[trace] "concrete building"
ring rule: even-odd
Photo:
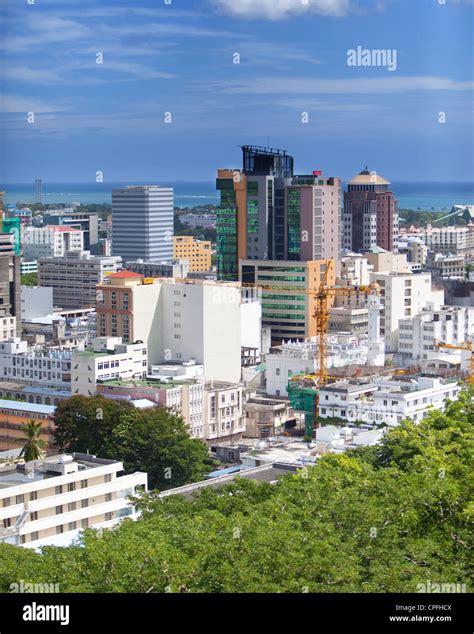
[[[424,268],[428,257],[428,248],[420,238],[416,237],[410,237],[403,241],[400,240],[398,249],[400,254],[406,255],[408,263],[412,271]]]
[[[92,347],[82,351],[76,351],[72,353],[71,362],[71,395],[81,394],[87,396],[95,395],[97,383],[112,379],[121,380],[136,380],[145,378],[148,372],[147,349],[144,343],[122,343],[121,337],[98,337],[93,342]]]
[[[451,254],[445,254],[435,253],[426,266],[431,270],[433,277],[440,278],[455,278],[461,280],[465,279],[466,275],[466,255],[463,253],[455,255]]]
[[[431,274],[427,273],[414,274],[410,273],[383,273],[373,272],[371,276],[371,281],[377,283],[381,288],[381,307],[380,334],[384,336],[386,352],[396,352],[398,348],[399,323],[402,319],[415,316],[430,302],[444,304],[444,291],[433,290],[431,283]]]
[[[341,243],[342,185],[341,178],[323,177],[319,171],[311,175],[294,176],[290,185],[285,188],[286,198],[287,226],[286,237],[286,251],[288,260],[306,260],[311,261],[332,259],[337,263],[339,258]]]
[[[122,266],[121,258],[117,256],[103,257],[92,256],[88,251],[68,253],[64,258],[43,258],[38,261],[38,286],[53,287],[53,297],[55,306],[66,308],[75,308],[94,307],[96,300],[96,286],[102,282],[108,274],[121,270]]]
[[[245,437],[250,438],[267,438],[276,436],[284,433],[287,428],[296,426],[296,421],[295,414],[286,401],[268,398],[255,395],[245,401],[244,407],[245,423]]]
[[[146,278],[155,277],[168,277],[172,278],[185,279],[190,271],[189,262],[187,259],[181,259],[159,262],[151,262],[140,259],[139,260],[127,262],[127,270],[133,272],[140,274]]]
[[[368,251],[377,246],[390,252],[396,252],[398,244],[398,231],[399,227],[398,202],[389,188],[391,183],[376,173],[370,171],[366,168],[347,183],[347,190],[344,194],[343,229],[343,236],[342,247],[360,253]]]
[[[423,241],[429,251],[436,253],[451,254],[459,254],[468,252],[474,250],[474,224],[471,223],[466,226],[449,226],[437,227],[429,224],[426,228],[420,228],[416,233]]]
[[[173,254],[176,259],[187,259],[189,262],[189,270],[192,272],[207,271],[211,271],[211,261],[212,245],[211,241],[204,241],[198,240],[191,236],[175,236],[173,239]]]
[[[47,545],[69,545],[84,528],[112,528],[125,517],[135,519],[139,516],[129,499],[147,488],[147,474],[138,472],[128,475],[118,475],[123,469],[123,464],[117,461],[98,458],[89,454],[72,453],[56,455],[40,460],[0,468],[0,542],[32,548]]]
[[[27,342],[14,338],[0,343],[0,379],[40,387],[45,387],[63,390],[70,390],[71,380],[71,351],[52,349],[45,346],[29,346]]]
[[[389,272],[398,273],[411,272],[411,268],[409,267],[406,254],[388,252],[379,248],[375,248],[371,251],[364,254],[370,268],[370,272]]]
[[[273,396],[288,396],[287,387],[289,378],[293,376],[313,374],[316,370],[316,344],[314,339],[310,341],[288,341],[278,346],[272,347],[266,357],[267,394]],[[368,342],[366,337],[362,337],[349,333],[338,333],[328,335],[328,346],[327,367],[332,368],[353,365],[366,365],[368,358]]]
[[[274,344],[279,343],[285,339],[302,339],[314,336],[316,332],[315,306],[315,295],[325,271],[326,260],[301,262],[273,260],[240,260],[239,265],[239,279],[243,284],[256,286],[261,297],[262,309],[262,323],[264,327],[270,327],[272,332],[271,337]],[[333,287],[336,277],[333,265],[328,273],[328,285]],[[332,305],[331,298],[328,304]]]
[[[173,231],[174,195],[173,188],[165,188],[158,186],[131,186],[131,187],[112,189],[112,253],[123,258],[124,261],[142,259],[146,261],[160,261],[173,259]]]
[[[79,252],[84,250],[83,231],[74,227],[49,225],[40,228],[36,227],[27,227],[23,229],[22,234],[23,257],[27,259],[35,259],[51,257],[65,257],[67,252]]]
[[[21,330],[21,293],[20,256],[16,254],[17,249],[15,248],[14,235],[0,232],[0,342],[15,336],[20,336]]]
[[[54,311],[53,290],[51,287],[43,287],[21,286],[21,316],[22,322],[27,322],[37,318],[43,317],[47,315],[51,315]]]
[[[26,438],[23,431],[26,424],[32,421],[41,423],[41,439],[46,442],[49,448],[54,444],[54,415],[55,407],[47,405],[15,401],[8,399],[0,399],[0,451],[23,448]],[[0,485],[0,492],[3,490]]]
[[[451,306],[443,306],[437,307],[434,303],[429,303],[419,313],[408,319],[401,319],[399,325],[399,332],[398,351],[400,360],[404,365],[429,359],[437,349],[436,344],[441,343],[452,345],[461,345],[474,340],[474,308]]]
[[[323,387],[320,391],[320,418],[333,418],[352,423],[360,420],[370,426],[385,424],[391,427],[398,426],[405,418],[411,418],[414,422],[418,422],[425,418],[428,412],[432,408],[444,411],[446,399],[455,400],[462,387],[455,381],[450,381],[437,377],[419,376],[400,379],[390,378],[380,378],[373,381],[343,381]]]
[[[181,223],[185,224],[192,228],[202,227],[203,228],[211,228],[215,227],[216,223],[216,215],[211,213],[187,213],[185,214],[180,214],[179,216]]]
[[[71,209],[59,209],[44,214],[39,218],[41,222],[41,226],[55,225],[61,227],[69,227],[83,232],[83,248],[88,251],[99,242],[99,216],[95,214],[78,211]]]
[[[238,384],[241,377],[241,349],[245,340],[242,330],[243,310],[248,313],[247,303],[258,302],[256,297],[252,298],[242,293],[239,283],[220,283],[198,280],[181,281],[168,278],[155,279],[145,278],[138,274],[125,271],[110,276],[98,287],[97,324],[99,336],[120,336],[125,341],[142,341],[148,345],[149,364],[170,363],[180,363],[191,358],[203,365],[206,379],[227,381]],[[258,329],[260,324],[257,320],[254,324],[248,323],[247,328]]]
[[[367,257],[347,250],[343,250],[341,255],[340,264],[340,275],[337,281],[338,286],[339,285],[361,286],[370,284],[370,274],[373,270],[373,265],[369,265]]]

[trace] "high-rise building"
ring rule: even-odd
[[[256,259],[286,259],[286,226],[285,187],[290,184],[293,176],[293,157],[282,150],[253,146],[243,146],[243,170],[218,170],[216,187],[221,193],[220,207],[217,212],[217,262],[218,278],[225,280],[236,280],[238,276],[238,260],[247,258]]]
[[[15,235],[11,233],[0,233],[0,342],[15,336],[20,336],[21,328],[21,258],[17,253],[15,241]]]
[[[338,261],[341,245],[342,183],[340,178],[324,178],[319,171],[311,175],[294,177],[290,186],[286,187],[287,224],[285,233],[287,258],[291,260],[309,260],[332,259]]]
[[[344,201],[342,247],[358,253],[366,252],[378,246],[387,251],[397,251],[399,222],[398,211],[398,203],[390,189],[390,182],[376,173],[370,171],[366,168],[347,183],[347,190],[344,194]]]
[[[158,186],[132,186],[112,190],[112,253],[122,257],[124,261],[141,259],[149,261],[173,260],[173,225],[174,203],[173,188],[165,188]]]

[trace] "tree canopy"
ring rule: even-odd
[[[127,472],[144,471],[148,473],[149,487],[162,490],[175,487],[201,479],[210,468],[207,464],[208,452],[207,446],[199,440],[191,438],[185,422],[165,408],[159,407],[143,410],[139,410],[125,400],[115,400],[107,399],[99,395],[94,397],[74,396],[59,403],[55,411],[56,443],[60,451],[91,453],[103,458],[116,459],[122,461]]]
[[[163,498],[150,494],[138,502],[143,514],[139,521],[125,520],[118,528],[101,533],[87,528],[82,544],[66,548],[44,548],[41,555],[8,545],[0,546],[0,590],[7,591],[9,584],[21,578],[27,581],[58,583],[63,592],[416,592],[419,583],[468,583],[474,505],[472,501],[473,390],[464,390],[458,401],[448,403],[445,413],[434,410],[419,424],[407,421],[387,433],[379,446],[322,456],[314,466],[283,478],[275,485],[239,479],[227,486],[207,488],[191,502],[177,495]]]

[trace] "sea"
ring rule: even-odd
[[[465,205],[474,204],[474,182],[392,182],[392,190],[395,194],[401,209],[449,211],[454,204]],[[127,182],[87,183],[55,183],[43,181],[42,202],[46,204],[66,203],[97,204],[111,203],[112,188],[154,183]],[[167,183],[160,182],[161,187],[174,187],[175,207],[187,208],[205,205],[218,205],[219,195],[215,188],[215,181],[199,182],[176,181]],[[4,202],[14,204],[18,202],[31,203],[35,201],[35,183],[23,183],[1,184],[0,189],[5,191]]]

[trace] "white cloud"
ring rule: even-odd
[[[46,103],[32,98],[14,95],[4,95],[6,94],[0,96],[0,113],[22,113],[26,114],[27,112],[42,113],[49,113],[58,112],[65,109],[65,107]]]
[[[351,0],[213,0],[216,7],[221,11],[233,17],[248,19],[257,19],[261,18],[265,19],[276,20],[296,16],[308,14],[315,14],[325,16],[329,16],[342,17],[348,14],[351,8]]]

